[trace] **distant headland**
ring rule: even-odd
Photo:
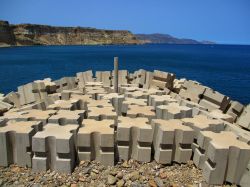
[[[11,24],[7,21],[0,21],[0,47],[17,46],[47,45],[112,45],[119,44],[123,45],[132,44],[162,43],[173,44],[213,44],[213,42],[200,42],[195,40],[189,39],[179,39],[166,34],[134,34],[127,30],[110,30],[98,29],[87,27],[62,27],[45,25],[31,24],[17,24],[15,25]]]

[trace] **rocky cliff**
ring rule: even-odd
[[[138,44],[139,42],[136,38],[131,32],[123,30],[105,30],[92,28],[74,27],[55,27],[46,25],[24,24],[13,25],[9,25],[9,23],[5,21],[0,21],[0,45],[4,46],[9,45],[16,45],[20,46],[27,45],[84,45],[107,44]]]

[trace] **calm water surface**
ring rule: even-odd
[[[17,86],[30,82],[36,79],[42,79],[50,76],[54,80],[64,76],[74,76],[76,72],[83,71],[90,69],[95,70],[111,70],[113,67],[113,57],[118,55],[120,64],[120,69],[126,69],[133,71],[142,68],[151,71],[155,69],[176,73],[178,78],[184,77],[198,81],[228,96],[245,104],[250,103],[250,46],[226,45],[140,45],[134,46],[48,46],[26,47],[0,48],[0,92],[5,93],[16,90]]]

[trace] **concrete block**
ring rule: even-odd
[[[156,117],[159,119],[179,119],[183,118],[192,117],[192,109],[188,107],[184,106],[181,106],[177,103],[170,103],[167,105],[160,105],[156,107]]]
[[[136,84],[141,87],[145,84],[146,78],[146,71],[142,69],[139,70],[134,72],[133,76],[133,80],[132,83],[135,84]]]
[[[4,97],[2,101],[5,102],[6,102],[13,105],[18,108],[22,107],[21,106],[19,98],[20,100],[20,98],[19,94],[15,92],[11,92],[9,93]]]
[[[110,93],[108,94],[98,94],[97,97],[98,100],[104,99],[105,100],[109,100],[114,108],[115,108],[116,113],[119,115],[121,115],[122,111],[121,112],[122,106],[122,104],[124,100],[125,100],[124,95],[121,95],[117,93]]]
[[[71,173],[74,168],[75,164],[75,159],[76,153],[75,149],[76,133],[79,126],[74,124],[72,125],[67,125],[63,126],[56,124],[47,124],[43,129],[43,131],[40,131],[33,136],[32,141],[32,150],[34,153],[32,160],[32,171],[38,172],[45,171],[49,169],[52,171],[67,173]]]
[[[209,113],[209,114],[212,118],[219,119],[226,121],[230,123],[233,123],[233,117],[227,114],[222,113],[222,111],[220,110],[214,110]]]
[[[148,119],[150,123],[152,119],[156,118],[156,116],[155,112],[154,107],[150,106],[145,106],[133,105],[129,105],[128,108],[126,115],[128,117],[134,118],[143,117],[148,118]]]
[[[246,168],[250,158],[250,146],[243,142],[239,141],[237,136],[231,132],[227,132],[223,131],[219,133],[215,133],[210,131],[200,131],[197,142],[199,146],[195,151],[193,160],[196,165],[203,170],[203,175],[207,183],[220,185],[224,183],[224,181],[229,182],[235,184],[239,184],[242,176]]]
[[[200,131],[209,131],[218,132],[216,133],[223,131],[225,127],[223,121],[216,119],[210,119],[206,116],[202,115],[197,115],[192,118],[184,118],[180,120],[184,122],[184,125],[191,127],[195,132],[194,143],[193,141],[192,148],[194,152],[195,148],[198,148],[197,141],[198,135]]]
[[[153,135],[153,130],[151,126],[150,126],[147,118],[143,118],[139,117],[135,118],[125,117],[120,117],[118,118],[117,129],[117,136],[116,136],[118,151],[119,160],[125,160],[134,159],[143,162],[147,162],[151,161],[151,147]]]
[[[62,90],[61,95],[61,99],[64,100],[69,100],[70,99],[72,94],[77,95],[83,95],[83,91],[79,90]]]
[[[146,106],[147,106],[147,101],[146,99],[142,99],[128,98],[124,98],[126,99],[122,102],[121,113],[126,114],[129,106],[131,105]]]
[[[245,106],[240,103],[236,101],[231,101],[229,105],[229,107],[226,112],[228,114],[232,116],[234,121],[234,123],[241,114],[244,108],[244,107]]]
[[[166,88],[169,88],[171,90],[173,87],[173,82],[175,78],[175,75],[171,73],[164,72],[162,71],[154,70],[153,74],[153,78],[150,85],[150,88],[157,88],[162,90]]]
[[[146,80],[144,85],[143,86],[144,89],[149,89],[150,87],[150,85],[152,81],[153,77],[153,73],[148,71],[146,73]]]
[[[7,111],[14,106],[10,104],[2,101],[0,101],[0,116],[4,114],[3,113]]]
[[[245,107],[241,115],[237,121],[237,124],[246,129],[250,130],[250,105],[249,105]]]
[[[118,73],[119,77],[118,75],[118,84],[120,85],[129,83],[128,82],[128,71],[126,70],[119,70]],[[112,82],[112,85],[114,85],[114,71],[112,71],[112,80],[111,78]]]
[[[183,125],[183,121],[176,119],[165,120],[159,119],[154,119],[151,123],[152,127],[154,130],[153,142],[154,154],[154,158],[158,163],[165,164],[169,164],[173,162],[174,161],[180,163],[187,163],[191,158],[192,152],[191,145],[192,145],[195,134],[194,130],[191,128],[187,126]]]
[[[44,83],[45,87],[47,93],[50,94],[55,93],[57,89],[57,86],[55,82],[51,82],[53,81],[49,78],[46,78],[46,79],[33,81],[36,83]]]
[[[7,122],[3,122],[0,126],[0,148],[1,152],[0,157],[0,166],[7,166],[14,163],[20,166],[25,167],[31,167],[31,159],[33,155],[32,151],[31,150],[32,148],[31,143],[31,139],[35,134],[42,126],[42,122],[36,121],[23,121],[21,122],[9,121]]]
[[[156,109],[157,106],[162,105],[166,105],[170,103],[177,103],[177,100],[172,98],[170,95],[149,95],[148,104],[148,105],[152,106]]]
[[[199,104],[203,106],[209,110],[210,111],[217,109],[218,109],[224,112],[228,106],[230,102],[230,98],[222,94],[211,89],[209,89],[207,88],[203,94],[201,100],[200,99]]]
[[[74,77],[64,77],[60,79],[53,82],[56,84],[57,88],[57,90],[56,90],[58,93],[63,91],[64,90],[68,90],[73,89],[77,87],[76,80],[76,78]]]
[[[94,99],[97,99],[97,95],[100,94],[107,94],[107,91],[102,87],[94,86],[96,87],[85,87],[84,92],[84,94],[88,95],[92,95],[93,100]]]
[[[155,89],[151,88],[152,89],[143,89],[137,90],[133,92],[126,92],[124,93],[125,97],[129,97],[139,99],[147,99],[148,101],[149,96],[152,95],[164,95],[165,93],[165,91]]]
[[[48,123],[55,123],[63,126],[64,125],[70,124],[73,125],[73,124],[80,125],[83,119],[86,118],[86,111],[84,110],[76,110],[72,111],[66,110],[59,110],[56,114],[52,116],[48,119]]]
[[[106,119],[101,121],[97,121],[93,119],[84,119],[82,123],[83,127],[80,128],[77,135],[77,149],[79,161],[86,160],[94,160],[98,161],[102,164],[107,166],[108,165],[114,165],[114,120],[108,120]]]
[[[47,124],[48,120],[52,115],[56,114],[57,111],[55,110],[48,110],[44,111],[35,109],[30,109],[32,110],[27,110],[18,112],[14,111],[10,111],[6,113],[5,113],[4,117],[10,120],[23,121],[40,121],[44,124],[43,125]]]
[[[184,78],[180,78],[182,79],[174,79],[173,86],[173,91],[177,93],[181,92],[180,91],[183,87],[185,81],[188,81]]]
[[[103,86],[111,86],[111,72],[109,71],[96,71],[96,81],[104,83],[103,84]]]
[[[77,110],[79,105],[79,100],[72,99],[70,100],[58,100],[53,103],[55,104],[52,104],[48,106],[47,105],[47,110]]]
[[[87,115],[89,120],[90,119],[94,119],[98,121],[105,119],[112,119],[116,121],[117,117],[117,115],[114,108],[112,107],[89,107],[88,110]]]
[[[200,100],[204,93],[206,89],[206,87],[195,81],[194,81],[189,80],[184,82],[183,87],[180,91],[179,94],[183,99],[195,102],[195,103],[199,103]]]

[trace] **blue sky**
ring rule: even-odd
[[[0,0],[0,19],[5,20],[15,24],[20,23],[30,23],[45,24],[61,26],[84,26],[108,29],[118,29],[129,30],[135,33],[161,33],[170,34],[177,37],[184,38],[190,38],[200,40],[208,40],[215,41],[219,43],[234,44],[250,44],[250,0],[39,0]]]

